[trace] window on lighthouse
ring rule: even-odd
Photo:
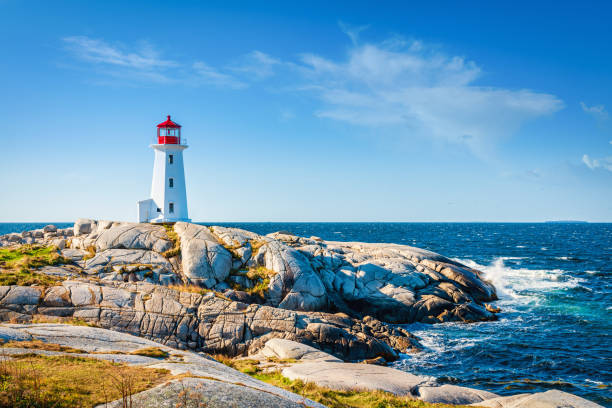
[[[174,203],[170,202],[169,205],[169,213],[174,213]]]
[[[174,186],[174,180],[173,178],[169,178],[169,188],[173,188]]]
[[[173,155],[169,155],[169,164],[173,164]]]

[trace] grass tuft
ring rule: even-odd
[[[233,275],[245,276],[255,284],[252,288],[245,288],[235,282],[228,279],[227,278],[226,283],[235,290],[240,290],[259,297],[265,300],[265,296],[269,288],[270,280],[277,273],[262,266],[252,267],[245,271],[233,271],[230,276]]]
[[[173,225],[164,224],[164,228],[166,229],[166,233],[168,237],[173,243],[173,248],[163,252],[164,253],[160,254],[166,258],[171,258],[180,255],[181,252],[180,247],[180,238],[174,230]]]
[[[96,247],[92,245],[86,248],[86,250],[87,254],[83,256],[82,260],[88,260],[92,258],[96,255]]]
[[[147,347],[130,352],[129,354],[149,357],[156,358],[160,358],[164,359],[168,358],[169,354],[169,353],[157,347]]]

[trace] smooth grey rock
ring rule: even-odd
[[[35,287],[19,286],[10,286],[8,292],[0,301],[0,306],[14,306],[33,305],[37,305],[41,296],[41,289]]]
[[[499,408],[603,408],[602,406],[595,403],[572,394],[557,390],[548,390],[550,391],[532,394],[522,394],[506,397],[499,397],[471,404],[480,407]]]
[[[426,402],[433,403],[440,403],[458,405],[465,405],[479,402],[490,399],[500,397],[497,395],[487,391],[458,386],[447,384],[436,386],[418,386],[418,398]]]
[[[338,390],[352,390],[359,389],[387,391],[396,395],[413,395],[419,386],[433,383],[429,378],[414,375],[387,367],[367,364],[324,362],[305,363],[295,364],[282,370],[282,375],[292,380],[299,379],[305,382],[312,382],[318,385]]]
[[[108,222],[107,224],[99,226],[98,231],[99,235],[95,241],[95,245],[98,250],[103,251],[109,249],[145,249],[161,253],[172,248],[173,244],[168,237],[164,227],[150,224],[126,224],[110,228],[113,222]]]
[[[96,253],[94,257],[86,261],[85,266],[85,271],[90,274],[109,273],[114,266],[122,267],[136,264],[141,265],[141,264],[150,265],[157,267],[164,272],[172,272],[172,266],[169,261],[157,252],[138,249],[109,249]]]
[[[24,332],[20,330],[0,325],[0,338],[3,342],[14,341],[28,341],[32,339],[32,336],[28,333]]]
[[[266,357],[274,357],[280,359],[292,359],[304,361],[312,361],[343,362],[340,359],[308,345],[285,339],[274,338],[266,342],[265,347],[260,352],[260,354]]]

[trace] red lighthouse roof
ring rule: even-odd
[[[171,120],[170,115],[167,115],[167,120],[157,125],[158,128],[181,128],[181,125],[180,125],[176,123]]]

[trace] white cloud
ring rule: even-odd
[[[247,84],[228,74],[222,73],[203,62],[199,61],[193,64],[193,68],[196,74],[198,79],[205,83],[223,87],[227,87],[235,89],[241,89],[247,87]]]
[[[584,102],[580,102],[580,105],[583,111],[588,114],[600,120],[606,120],[608,117],[608,113],[606,110],[604,105],[595,105],[590,107],[585,104]]]
[[[263,52],[256,50],[254,50],[243,57],[241,62],[231,68],[232,71],[248,75],[251,79],[254,77],[258,79],[262,79],[267,78],[273,75],[275,66],[280,65],[281,61]]]
[[[123,51],[117,46],[112,46],[104,41],[83,36],[72,36],[63,39],[70,49],[80,58],[92,62],[146,70],[151,69],[170,67],[179,65],[174,61],[161,59],[158,52],[148,43],[143,43],[138,51],[134,52],[127,52]]]
[[[474,62],[462,56],[448,55],[420,41],[409,41],[399,37],[393,37],[381,43],[358,43],[358,35],[365,27],[354,28],[340,24],[353,41],[344,58],[332,59],[313,53],[299,54],[297,61],[283,61],[256,49],[240,57],[232,64],[217,68],[202,61],[181,64],[163,58],[147,43],[136,50],[126,51],[124,47],[85,37],[68,37],[63,40],[80,60],[114,69],[105,69],[102,73],[117,77],[121,76],[159,82],[170,81],[187,85],[211,85],[232,89],[243,89],[256,83],[275,84],[268,89],[311,93],[319,103],[314,113],[319,117],[360,126],[377,128],[386,127],[396,134],[406,137],[427,137],[468,146],[476,153],[484,157],[495,140],[512,135],[525,121],[556,112],[564,107],[563,102],[554,95],[526,89],[516,90],[480,85],[476,82],[482,77],[482,69]]]
[[[480,86],[474,83],[481,75],[481,67],[463,57],[446,55],[420,42],[395,38],[380,44],[352,45],[345,60],[335,61],[313,54],[301,54],[299,71],[308,84],[301,88],[312,92],[324,103],[316,114],[321,117],[369,127],[392,126],[409,136],[416,135],[428,136],[452,142],[465,143],[478,153],[487,149],[483,147],[499,137],[508,136],[527,120],[556,112],[565,105],[557,96],[525,89],[519,90]]]
[[[588,154],[584,154],[582,158],[583,163],[592,170],[595,170],[600,168],[605,170],[612,171],[612,156],[607,157],[599,159],[591,158]]]
[[[354,45],[358,43],[360,33],[370,27],[368,26],[370,25],[356,26],[352,26],[348,24],[341,21],[338,23],[342,31],[347,35],[348,35]]]

